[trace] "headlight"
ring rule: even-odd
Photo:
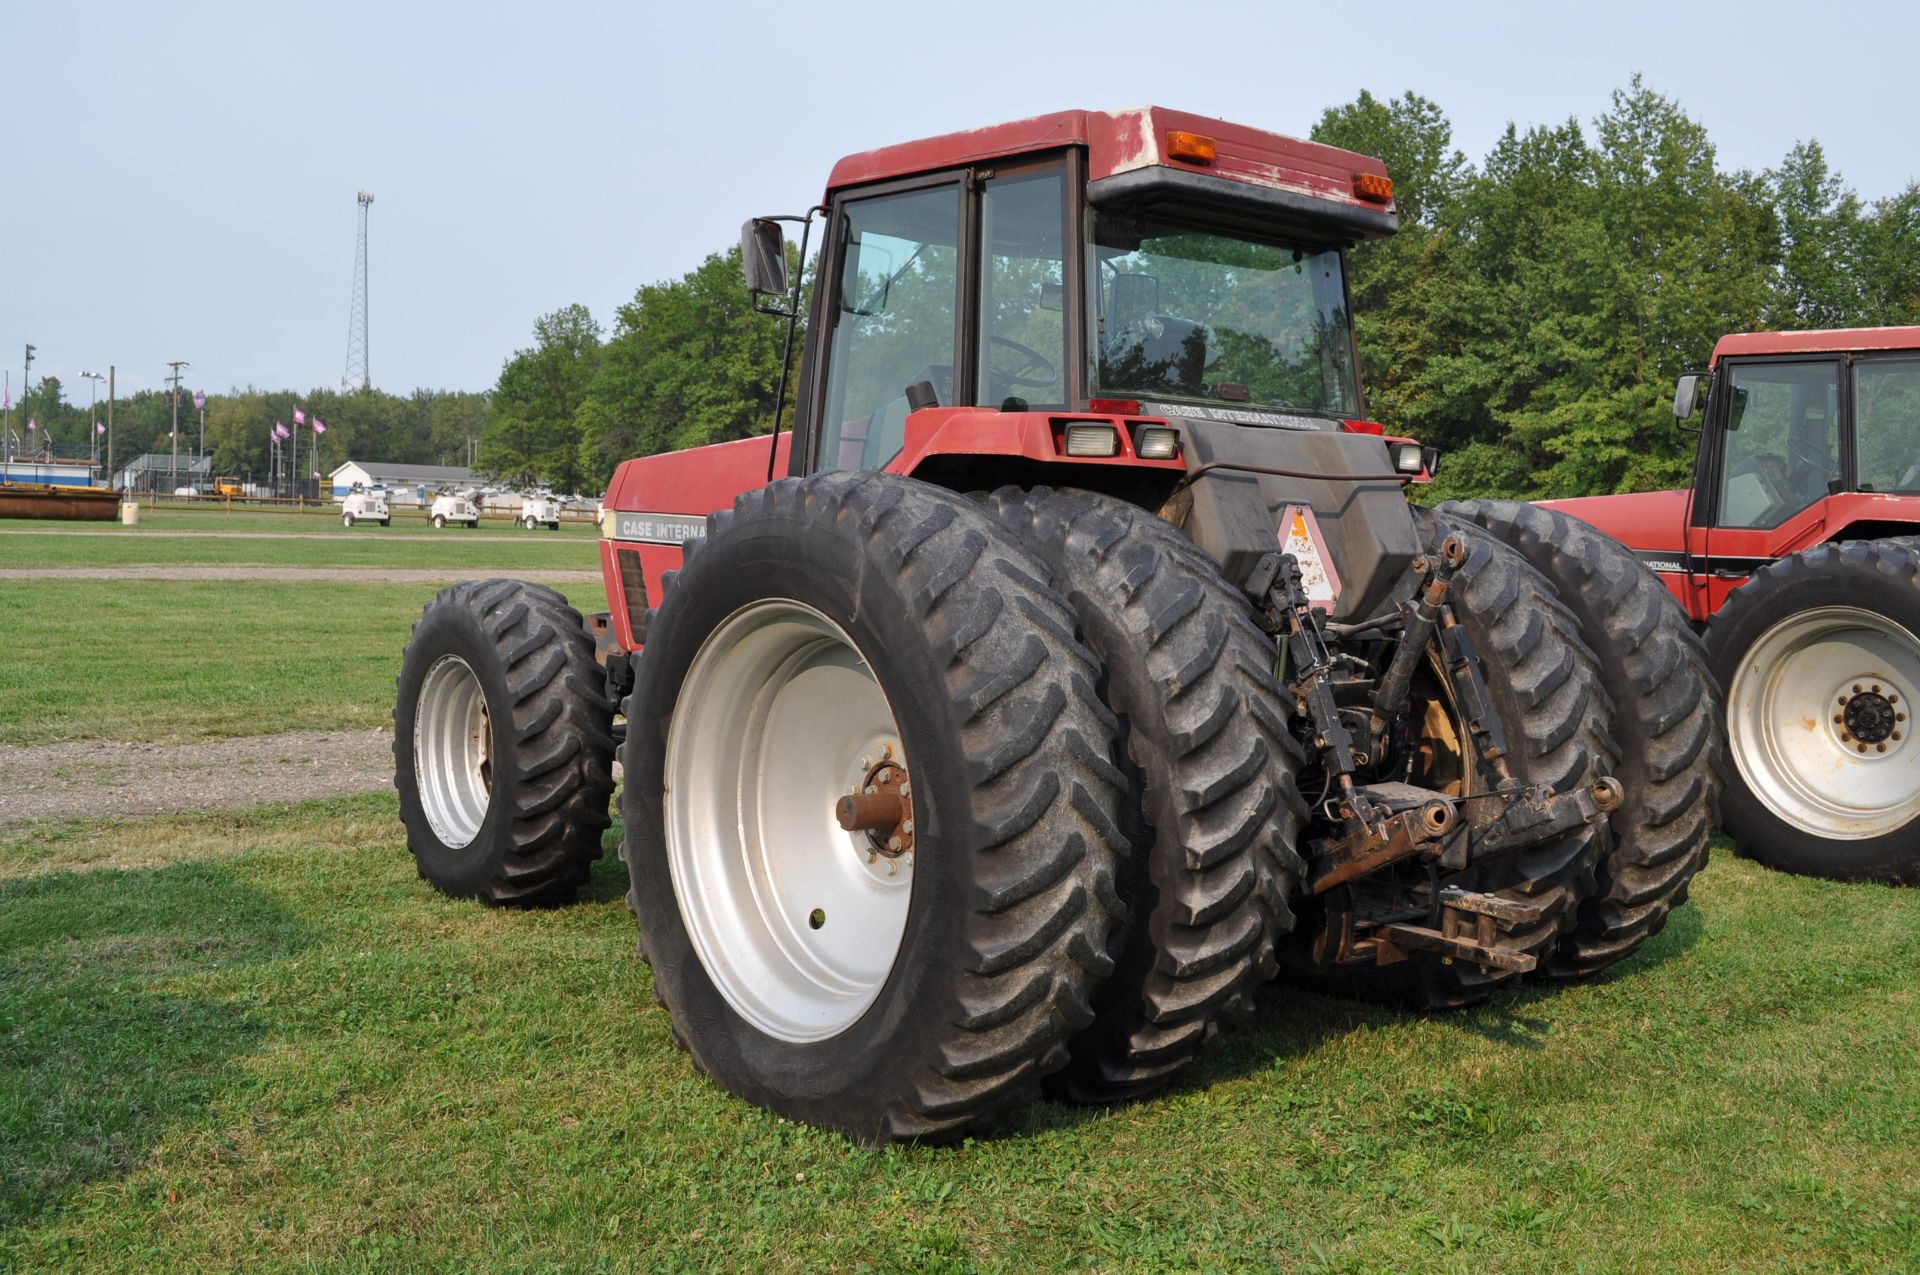
[[[1178,436],[1174,429],[1163,427],[1146,427],[1139,430],[1135,438],[1137,456],[1144,459],[1169,459],[1178,456]]]
[[[1117,432],[1113,426],[1092,423],[1067,424],[1065,431],[1065,455],[1077,457],[1110,457],[1118,454],[1119,446]]]
[[[1422,472],[1424,465],[1423,450],[1418,443],[1407,442],[1393,444],[1394,466],[1397,471],[1404,474],[1417,475]]]

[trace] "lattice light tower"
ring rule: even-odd
[[[375,196],[362,190],[357,195],[358,217],[357,245],[347,347],[346,365],[342,385],[346,389],[369,388],[368,285],[368,232],[369,210]]]

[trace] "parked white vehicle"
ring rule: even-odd
[[[544,526],[551,530],[559,530],[560,501],[549,495],[540,495],[526,497],[518,517],[518,523],[530,531],[539,526]]]
[[[430,509],[430,520],[436,529],[443,528],[450,522],[461,522],[470,528],[478,528],[479,510],[472,489],[454,493],[442,493],[436,496]]]
[[[343,501],[342,518],[344,527],[351,528],[359,521],[368,520],[377,521],[381,527],[390,526],[391,516],[385,486],[364,487],[356,482]]]

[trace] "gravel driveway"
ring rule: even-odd
[[[235,808],[347,795],[391,786],[393,765],[391,733],[382,730],[302,731],[191,744],[153,744],[97,741],[0,748],[0,825],[47,818],[128,816]]]

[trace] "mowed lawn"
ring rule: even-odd
[[[1720,853],[1666,933],[1606,980],[1532,991],[1471,1014],[1423,1017],[1272,988],[1255,1023],[1167,1096],[1109,1112],[1035,1105],[996,1136],[955,1147],[865,1151],[719,1094],[675,1047],[635,948],[622,868],[609,855],[579,906],[522,915],[442,899],[414,874],[391,795],[197,816],[0,827],[0,1270],[902,1270],[1697,1271],[1920,1270],[1920,892],[1792,879]],[[178,739],[387,723],[401,647],[432,585],[0,581],[0,741]],[[605,605],[596,585],[569,588],[583,609]]]
[[[120,523],[42,519],[0,521],[0,528],[68,530],[102,534],[155,531],[309,531],[346,530],[340,526],[340,506],[309,507],[303,512],[238,505],[228,508],[212,500],[201,506],[140,504],[138,527],[125,530]],[[412,506],[394,507],[391,528],[355,527],[352,534],[432,532],[427,510]],[[557,532],[540,529],[539,534],[549,538],[556,536],[594,538],[598,527],[590,520],[569,516]],[[475,534],[514,531],[514,525],[505,513],[484,517]],[[450,527],[448,533],[467,529]]]
[[[0,523],[0,568],[94,568],[130,565],[257,565],[275,567],[315,567],[445,569],[458,573],[529,569],[599,570],[598,538],[539,530],[530,532],[509,525],[472,531],[462,528],[346,529],[335,523],[299,532],[228,536],[198,532],[175,533],[130,529],[120,532],[77,535],[9,534],[5,523]]]
[[[347,729],[390,724],[394,681],[412,623],[438,589],[433,584],[287,583],[247,581],[0,580],[0,743],[21,744],[92,738],[164,741],[252,735],[299,729]],[[604,587],[597,582],[564,585],[563,590],[582,611],[605,609]],[[477,564],[448,576],[515,574]]]
[[[1685,911],[1641,954],[1600,983],[1535,990],[1480,1012],[1426,1018],[1274,988],[1253,1025],[1166,1096],[1109,1112],[1037,1104],[997,1136],[953,1147],[865,1151],[724,1096],[695,1072],[651,999],[617,863],[603,863],[579,906],[522,915],[441,899],[414,875],[390,794],[247,814],[18,828],[0,836],[0,1265],[19,1269],[672,1270],[1902,1271],[1920,1268],[1920,892],[1792,879],[1719,853]]]

